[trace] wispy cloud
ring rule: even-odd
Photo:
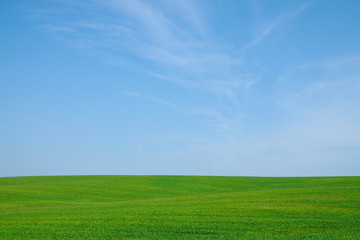
[[[236,174],[240,171],[248,175],[262,175],[273,176],[281,173],[291,176],[356,174],[359,164],[358,155],[360,151],[360,94],[360,59],[358,55],[327,59],[313,63],[303,64],[282,75],[275,91],[273,111],[277,110],[283,117],[277,122],[266,123],[272,118],[267,115],[262,119],[267,127],[265,131],[249,134],[236,132],[224,141],[199,143],[193,146],[194,159],[202,158],[207,160],[209,165],[227,175]],[[215,113],[207,114],[222,118]],[[220,165],[216,159],[223,159]],[[224,124],[229,119],[223,119]]]
[[[234,49],[226,49],[219,43],[211,42],[212,37],[206,34],[206,28],[205,17],[206,13],[202,12],[195,2],[189,1],[179,1],[171,2],[165,1],[157,3],[141,1],[117,1],[113,0],[101,1],[95,1],[82,5],[78,3],[65,2],[68,8],[76,6],[77,9],[83,9],[82,14],[76,12],[72,14],[56,15],[51,18],[51,10],[36,12],[50,18],[42,27],[56,36],[74,47],[89,50],[110,58],[124,58],[122,52],[126,53],[127,57],[121,61],[133,62],[134,59],[141,59],[147,63],[140,67],[145,68],[155,76],[162,76],[161,79],[178,79],[174,83],[181,84],[186,83],[186,87],[193,87],[198,90],[219,94],[224,94],[225,97],[239,94],[237,88],[244,88],[249,89],[249,81],[243,77],[243,60],[240,55],[236,55]],[[191,27],[186,26],[186,22],[190,23]],[[173,12],[178,14],[168,15]]]
[[[165,105],[170,107],[176,110],[182,112],[186,112],[183,110],[175,104],[168,101],[153,94],[144,95],[137,92],[123,91],[122,94],[127,96],[129,97],[142,99],[148,101],[157,103]]]
[[[192,25],[198,32],[198,33],[203,34],[206,32],[207,25],[204,19],[205,17],[199,7],[196,5],[194,1],[188,0],[174,0],[176,1],[168,0],[163,0],[163,2],[171,8],[176,15],[176,13],[185,21],[186,21]],[[204,8],[203,4],[201,7]]]
[[[180,106],[163,98],[162,98],[151,93],[145,94],[140,93],[131,91],[123,91],[122,94],[128,97],[134,98],[141,99],[145,101],[151,102],[167,106],[178,112],[182,113],[187,115],[198,116],[202,117],[210,129],[214,131],[214,132],[223,136],[228,136],[230,132],[233,132],[235,127],[240,123],[241,119],[245,117],[245,115],[236,113],[231,111],[232,110],[227,109],[226,115],[218,110],[211,108],[192,108]]]
[[[221,43],[212,41],[214,37],[209,35],[206,9],[201,2],[185,1],[165,1],[156,2],[136,0],[126,0],[122,1],[110,0],[103,1],[95,0],[87,4],[64,2],[66,9],[76,9],[71,13],[66,12],[63,16],[57,14],[51,19],[51,10],[37,12],[47,16],[49,20],[42,26],[45,30],[73,47],[86,50],[87,54],[92,53],[106,59],[106,61],[116,64],[129,66],[152,77],[167,81],[185,89],[212,96],[208,102],[199,105],[198,109],[189,108],[185,109],[151,94],[145,95],[134,92],[122,93],[130,97],[135,97],[169,106],[185,114],[192,114],[208,117],[209,127],[217,132],[222,131],[232,131],[235,116],[243,114],[238,112],[237,101],[245,96],[260,79],[258,75],[249,73],[244,66],[244,60],[236,49],[229,46],[225,47]],[[225,112],[216,101],[224,102],[230,110]]]
[[[339,58],[329,59],[309,64],[304,64],[288,72],[280,77],[277,87],[278,100],[278,106],[284,111],[293,119],[293,123],[283,131],[290,135],[300,135],[296,139],[297,143],[292,142],[290,145],[295,146],[310,146],[323,147],[346,146],[356,146],[360,147],[359,142],[360,127],[358,123],[360,120],[360,97],[358,93],[360,92],[360,59],[359,55],[355,55]]]
[[[252,72],[247,69],[247,61],[239,52],[238,46],[222,44],[218,37],[213,37],[208,29],[206,6],[201,6],[202,2],[184,1],[165,1],[156,2],[136,0],[126,0],[122,1],[110,0],[94,0],[85,4],[80,1],[68,1],[62,2],[67,10],[63,15],[59,14],[51,15],[51,10],[36,12],[47,16],[48,20],[41,26],[47,31],[73,47],[86,50],[87,54],[91,53],[105,59],[110,63],[125,66],[129,66],[151,77],[157,78],[174,84],[181,88],[190,90],[200,94],[205,94],[209,95],[206,102],[199,103],[197,109],[186,107],[178,107],[178,105],[151,94],[145,95],[134,92],[122,93],[130,97],[135,97],[169,106],[185,114],[193,114],[209,117],[208,126],[216,132],[231,132],[239,123],[245,114],[240,106],[239,102],[244,101],[251,90],[262,78],[261,74]],[[245,48],[254,46],[262,41],[276,30],[297,16],[307,5],[303,5],[295,10],[281,14],[272,21],[260,27],[255,30],[255,38]]]
[[[309,6],[307,4],[303,4],[298,7],[294,10],[287,11],[278,16],[277,16],[272,20],[258,27],[255,27],[254,32],[254,38],[248,43],[244,46],[244,50],[251,48],[265,40],[266,38],[277,30],[278,30],[295,18],[303,11]]]
[[[280,96],[289,99],[282,102],[286,103],[297,102],[308,103],[313,101],[312,107],[316,107],[320,103],[322,107],[325,104],[332,104],[336,101],[343,101],[346,99],[359,99],[358,94],[354,93],[360,89],[360,55],[352,55],[348,56],[328,59],[312,63],[303,64],[296,67],[279,76],[276,86],[277,91]]]

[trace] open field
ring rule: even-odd
[[[360,177],[275,178],[235,177],[155,176],[57,176],[55,177],[30,177],[0,178],[0,239],[360,239]]]

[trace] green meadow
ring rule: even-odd
[[[252,177],[215,177],[193,176],[52,176],[50,177],[20,177],[0,178],[0,239],[360,239],[360,177],[334,177],[274,178]]]

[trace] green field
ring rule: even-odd
[[[53,177],[28,177],[0,178],[0,239],[360,239],[360,177],[327,177],[293,178],[226,177],[163,176],[57,176]]]

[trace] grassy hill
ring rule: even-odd
[[[30,177],[0,178],[0,239],[360,239],[360,177],[275,178],[237,177],[157,176],[56,176],[54,177]]]

